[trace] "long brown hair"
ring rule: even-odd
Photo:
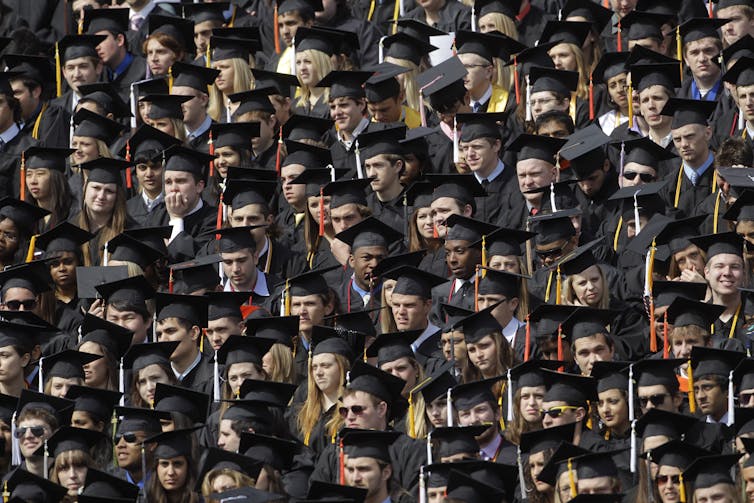
[[[127,218],[126,201],[126,195],[123,187],[118,185],[116,188],[116,197],[113,210],[108,222],[101,231],[98,242],[104,244],[124,231]],[[85,200],[85,194],[90,182],[87,180],[83,187],[82,204],[82,209],[77,218],[75,224],[83,229],[87,230],[91,230],[91,223]],[[90,243],[88,242],[83,245],[84,266],[91,266]],[[98,256],[102,259],[103,249],[97,251]]]
[[[157,464],[159,460],[155,457],[155,467],[152,475],[147,482],[147,500],[151,503],[174,503],[177,501],[181,503],[198,503],[199,499],[198,495],[193,490],[196,484],[197,474],[196,462],[189,456],[180,456],[185,459],[188,473],[183,487],[180,489],[181,493],[178,499],[170,497],[162,485],[157,474]]]
[[[314,427],[326,411],[323,405],[324,394],[316,385],[312,370],[311,362],[309,362],[307,385],[307,394],[306,399],[298,413],[296,419],[296,423],[300,434],[303,439],[305,444],[309,445],[309,437]],[[335,361],[339,368],[340,374],[340,387],[339,394],[344,390],[346,374],[350,369],[350,364],[346,357],[333,353]]]

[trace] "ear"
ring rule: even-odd
[[[382,401],[378,404],[377,408],[378,414],[382,417],[386,417],[387,413],[387,403],[383,401]]]
[[[606,158],[603,163],[603,165],[602,169],[604,172],[608,172],[610,168],[610,161]]]
[[[348,264],[352,269],[356,266],[354,266],[355,262],[354,258],[352,254],[349,254],[348,260]]]
[[[124,34],[120,33],[115,37],[116,43],[118,47],[123,47],[125,44],[125,39],[126,41]]]
[[[509,303],[511,311],[515,311],[519,306],[520,302],[518,298],[512,298],[514,299],[510,299]]]
[[[189,331],[191,338],[192,341],[198,341],[199,339],[202,335],[202,329],[194,324]]]
[[[578,421],[579,422],[581,422],[584,418],[586,416],[586,412],[585,408],[581,407],[580,407],[576,410],[576,414],[575,414]]]
[[[385,481],[389,481],[392,476],[392,465],[388,463],[382,471],[382,480]]]
[[[471,217],[473,213],[473,209],[471,205],[470,204],[466,204],[463,208],[463,216],[470,217]]]
[[[38,86],[31,90],[31,93],[34,98],[34,99],[38,99],[41,97],[42,91],[42,87],[40,86]]]

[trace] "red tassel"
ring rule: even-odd
[[[527,313],[526,320],[525,339],[525,343],[524,362],[528,361],[530,357],[530,344],[531,340],[530,323],[529,315]]]
[[[172,294],[174,291],[174,283],[173,268],[169,268],[169,273],[168,292]]]
[[[216,223],[216,230],[222,229],[223,219],[223,194],[221,193],[220,195]],[[221,238],[220,234],[216,234],[216,240],[219,240]]]
[[[279,135],[277,148],[276,153],[276,164],[275,164],[277,175],[280,176],[281,162],[281,153],[282,147],[284,143],[283,138],[283,129],[282,124],[279,129]]]
[[[252,313],[256,311],[256,310],[260,308],[258,306],[248,305],[242,305],[240,308],[241,314],[243,318],[244,319],[245,319]]]
[[[325,230],[324,207],[324,202],[323,187],[320,187],[319,211],[319,235],[320,237],[325,235]]]
[[[559,324],[558,328],[557,339],[557,350],[558,360],[562,361],[563,359],[562,326],[562,324]]]
[[[664,346],[663,351],[663,358],[668,360],[669,356],[669,351],[668,328],[668,317],[667,310],[664,314],[663,329],[663,342]]]
[[[25,201],[25,176],[26,172],[25,163],[25,156],[24,152],[21,153],[20,176],[20,186],[19,197],[21,201]]]
[[[133,186],[131,172],[131,168],[130,166],[126,168],[126,187],[130,190]],[[125,160],[128,162],[131,162],[130,139],[126,142],[126,149]]]
[[[513,69],[514,84],[516,103],[517,105],[520,104],[520,89],[519,78],[517,68],[517,58],[518,57],[514,56]]]
[[[209,134],[208,144],[209,148],[209,155],[214,157],[215,151],[212,132],[210,129]],[[214,171],[215,167],[214,164],[215,162],[213,157],[209,164],[209,176],[210,178],[214,176]]]
[[[346,483],[345,479],[344,452],[343,440],[341,438],[339,446],[339,481],[340,485],[345,485]]]
[[[433,237],[434,239],[438,239],[439,237],[439,233],[436,225],[433,224]]]
[[[713,8],[713,4],[712,0],[709,0],[708,3],[708,15],[710,19],[714,18]]]
[[[622,52],[622,44],[621,27],[621,23],[619,20],[617,28],[617,50],[618,52]]]
[[[594,96],[593,79],[590,73],[589,82],[589,119],[593,121],[595,117],[594,102]]]
[[[278,25],[278,5],[275,1],[273,14],[274,34],[274,45],[276,54],[281,54],[280,37]]]

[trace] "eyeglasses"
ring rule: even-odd
[[[634,180],[638,175],[642,182],[646,183],[650,183],[656,180],[656,176],[649,173],[639,173],[631,171],[624,171],[623,177],[628,180]]]
[[[665,398],[670,395],[667,393],[663,393],[661,394],[656,394],[648,396],[643,397],[639,397],[640,406],[644,408],[651,402],[653,406],[658,407],[663,405],[665,401]]]
[[[18,311],[22,307],[26,310],[34,309],[37,305],[37,299],[30,299],[28,300],[11,300],[4,303],[6,308],[11,311]]]
[[[134,444],[138,442],[137,434],[130,432],[127,433],[119,434],[114,435],[114,444],[118,444],[122,438],[126,443]]]
[[[754,399],[754,392],[743,392],[739,393],[739,404],[750,404],[752,400],[753,397]]]
[[[675,485],[680,485],[680,475],[657,475],[656,479],[657,485],[665,485],[669,482]]]
[[[580,407],[574,406],[558,406],[545,410],[540,410],[543,420],[546,415],[554,419],[560,417],[565,411],[570,410],[575,410]]]
[[[35,437],[42,437],[45,433],[47,429],[45,426],[34,426],[30,427],[18,427],[15,431],[15,438],[20,439],[24,437],[28,431]]]
[[[535,249],[535,253],[542,258],[554,257],[560,255],[568,244],[568,241],[565,241],[561,246],[550,250],[539,250]]]
[[[363,406],[356,405],[349,407],[341,407],[337,410],[342,418],[346,418],[349,412],[353,413],[354,415],[358,416],[362,415],[367,408],[367,407]]]

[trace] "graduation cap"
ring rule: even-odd
[[[205,289],[212,290],[218,285],[219,279],[217,265],[222,259],[220,254],[213,254],[211,255],[203,256],[187,261],[172,265],[171,269],[174,273],[174,292],[187,294]]]
[[[686,360],[680,359],[660,359],[648,357],[633,363],[633,370],[634,377],[637,387],[662,385],[671,390],[678,389],[678,384],[676,372],[677,367],[686,362]]]
[[[154,395],[154,402],[153,407],[156,411],[169,413],[176,412],[183,414],[187,417],[194,423],[203,423],[207,421],[210,399],[208,394],[196,391],[183,387],[170,385],[162,383],[157,383]]]
[[[544,27],[539,39],[542,43],[553,42],[572,44],[578,47],[582,47],[587,36],[592,28],[592,23],[583,21],[560,21],[550,20]]]
[[[151,365],[156,364],[169,365],[170,359],[172,355],[179,343],[175,341],[168,342],[144,343],[131,346],[123,358],[123,368],[130,369],[135,373]]]
[[[716,103],[700,100],[674,98],[670,98],[661,111],[661,115],[674,117],[671,124],[671,129],[677,129],[689,124],[697,124],[707,126],[709,118],[714,111]]]
[[[274,114],[275,110],[269,98],[270,94],[274,92],[274,88],[259,88],[252,90],[235,93],[227,96],[231,103],[239,103],[236,109],[233,113],[233,117],[237,118],[251,112],[262,112],[270,114]],[[257,131],[254,136],[260,136]]]
[[[457,54],[474,54],[490,62],[495,58],[507,60],[513,54],[519,53],[527,48],[527,46],[510,37],[500,32],[496,31],[485,33],[466,30],[460,30],[455,33],[455,46],[457,50]]]
[[[75,403],[74,401],[37,392],[32,391],[28,389],[23,389],[18,399],[18,403],[16,409],[18,412],[18,416],[22,415],[25,411],[32,409],[42,409],[50,413],[58,420],[58,424],[69,424]]]
[[[22,54],[3,54],[2,58],[8,69],[7,76],[9,80],[13,79],[14,74],[24,78],[30,79],[42,85],[55,80],[54,73],[54,69],[50,59],[43,56],[37,56]]]
[[[290,141],[298,141],[305,139],[320,141],[324,134],[333,126],[333,121],[329,119],[293,114],[283,126],[283,137]]]
[[[508,147],[507,150],[514,152],[518,152],[518,160],[535,159],[542,160],[551,164],[556,165],[555,156],[566,143],[567,139],[556,138],[523,133],[518,135]]]
[[[558,42],[550,42],[541,44],[524,50],[516,55],[508,61],[508,65],[514,65],[514,71],[523,76],[528,75],[533,67],[555,68],[554,62],[549,55],[549,50],[558,45]]]
[[[336,503],[344,503],[348,502],[355,503],[363,503],[367,493],[367,489],[324,482],[312,479],[304,501],[313,503],[317,501]],[[303,500],[296,500],[300,503]]]
[[[379,335],[366,350],[367,357],[377,357],[377,366],[380,367],[386,363],[392,362],[404,357],[414,358],[414,353],[411,345],[421,334],[424,330],[410,330],[412,331],[384,333]]]
[[[152,77],[151,79],[146,79],[133,83],[134,87],[134,93],[137,98],[141,98],[147,95],[154,94],[162,95],[169,94],[169,89],[167,76],[162,76]]]
[[[103,357],[101,355],[67,349],[41,359],[40,367],[45,379],[46,380],[52,377],[71,378],[77,378],[84,379],[84,366]]]
[[[734,436],[742,440],[746,438],[741,435],[754,432],[754,409],[747,407],[735,407],[733,415],[735,417],[735,421],[731,426]]]
[[[545,336],[550,338],[557,329],[559,324],[569,317],[579,307],[575,306],[545,304],[541,304],[534,309],[529,315],[529,321],[535,323],[534,331],[537,336]]]
[[[476,209],[475,197],[483,197],[487,195],[485,191],[479,182],[473,174],[447,174],[445,175],[435,174],[426,175],[425,179],[434,186],[434,190],[432,194],[432,202],[444,197],[456,199],[463,205],[470,204],[472,209]]]
[[[571,220],[574,213],[568,210],[563,210],[553,213],[531,217],[529,218],[532,225],[532,230],[536,232],[535,243],[539,245],[552,243],[559,240],[566,240],[572,238],[576,233]]]
[[[89,467],[87,471],[84,487],[77,500],[82,503],[103,503],[106,501],[113,501],[121,503],[126,503],[122,500],[134,501],[138,496],[139,486],[105,472]]]
[[[570,442],[561,442],[558,446],[548,462],[545,465],[542,470],[537,476],[537,480],[548,484],[555,487],[561,474],[568,470],[568,464],[565,462],[587,454],[591,452]]]
[[[252,379],[245,379],[240,387],[239,392],[240,396],[244,399],[268,404],[270,406],[284,408],[288,406],[297,388],[297,385],[272,381],[263,381]]]
[[[451,395],[454,405],[457,410],[468,410],[483,402],[492,402],[496,404],[497,400],[492,391],[492,386],[505,377],[501,375],[496,377],[477,381],[468,382],[456,385],[452,390]]]
[[[564,364],[556,360],[541,360],[531,359],[517,365],[511,369],[511,383],[515,383],[515,389],[519,389],[525,387],[532,387],[545,386],[545,381],[542,369],[556,370]]]
[[[369,217],[334,236],[351,247],[351,253],[354,254],[357,249],[367,246],[388,248],[392,242],[397,241],[403,237],[401,233],[379,220],[373,217]]]
[[[167,253],[163,253],[143,241],[137,239],[131,235],[124,232],[107,242],[111,261],[123,261],[135,263],[144,269],[158,260],[165,257]]]
[[[508,114],[503,112],[491,113],[464,113],[455,115],[457,123],[462,125],[460,141],[465,142],[469,142],[479,138],[484,138],[501,139],[501,127],[499,124],[504,123]]]
[[[375,308],[375,309],[356,311],[352,311],[347,313],[334,314],[323,319],[327,321],[332,321],[334,327],[338,333],[348,339],[352,335],[361,337],[360,344],[363,348],[363,339],[377,336],[376,330],[371,318],[371,313],[378,311],[382,308]]]
[[[623,452],[625,449],[618,451],[609,451],[597,452],[584,455],[573,460],[576,470],[576,475],[578,480],[602,477],[618,477],[618,470],[612,457],[619,452]]]
[[[450,500],[462,501],[466,503],[483,503],[491,501],[500,501],[504,496],[504,492],[497,487],[490,486],[479,481],[474,478],[456,470],[451,470],[448,479],[448,484],[446,488],[447,498]]]
[[[160,292],[155,295],[156,300],[157,322],[173,317],[181,319],[200,327],[207,327],[207,310],[206,305],[207,299],[200,296],[170,294]]]
[[[476,0],[473,4],[478,19],[490,13],[497,13],[502,14],[513,20],[518,16],[521,5],[521,0],[504,1],[500,0]]]
[[[111,418],[114,408],[118,403],[122,395],[120,392],[103,389],[77,385],[71,385],[66,393],[65,399],[75,400],[74,411],[83,411],[92,415],[96,418],[104,422],[108,421]]]
[[[743,253],[744,241],[741,236],[734,232],[728,232],[694,237],[689,240],[701,249],[705,251],[707,262],[709,262],[713,256],[720,254],[732,254],[741,257]]]
[[[146,300],[154,297],[155,291],[143,276],[125,277],[121,276],[121,272],[115,269],[119,269],[108,265],[107,269],[112,269],[115,271],[102,271],[108,274],[103,280],[108,282],[97,282],[92,284],[93,289],[105,299],[108,304],[123,302],[133,305],[140,305],[145,304]],[[77,275],[80,282],[82,279],[77,269]],[[96,297],[84,297],[86,298],[95,298]],[[114,280],[118,277],[122,278]],[[114,272],[118,274],[111,274]]]
[[[439,397],[446,395],[448,389],[455,387],[459,383],[451,373],[453,366],[453,362],[447,362],[439,367],[422,383],[412,390],[412,394],[421,393],[424,399],[427,405]]]
[[[37,236],[35,244],[38,249],[44,250],[46,259],[55,255],[54,254],[62,252],[79,252],[80,246],[94,237],[94,235],[74,225],[67,222],[63,222],[44,233]]]
[[[691,300],[684,297],[677,297],[670,305],[667,310],[668,323],[675,327],[692,326],[696,326],[708,330],[710,326],[725,310],[724,306]]]
[[[115,410],[115,414],[119,419],[116,435],[120,435],[139,431],[143,431],[148,435],[153,433],[157,433],[161,431],[161,426],[158,413],[152,409],[128,407],[116,406]]]
[[[339,179],[340,171],[333,168],[308,168],[289,183],[294,184],[305,184],[305,192],[307,197],[320,196],[325,187],[329,182]]]
[[[599,263],[592,252],[597,244],[602,242],[605,238],[599,238],[577,248],[560,260],[557,265],[563,274],[567,276],[581,273],[588,268]]]
[[[26,170],[44,168],[61,172],[66,172],[66,162],[68,158],[76,149],[53,147],[32,146],[28,148],[23,152]]]
[[[293,441],[286,440],[271,436],[248,432],[242,432],[239,447],[239,452],[243,452],[245,456],[254,460],[259,461],[280,471],[284,471],[290,467],[293,461],[293,457],[299,452],[299,444]]]
[[[87,180],[92,182],[96,182],[104,184],[111,184],[122,185],[124,170],[134,167],[134,163],[118,159],[101,157],[77,165],[78,168],[84,170],[88,173]]]
[[[680,64],[678,60],[655,51],[638,44],[636,44],[630,51],[628,60],[625,66],[630,67],[634,65],[671,63],[676,65]]]
[[[561,442],[573,442],[575,432],[576,422],[563,425],[532,431],[522,433],[519,446],[522,452],[530,455],[550,449],[555,449],[559,446]]]
[[[238,335],[231,335],[223,344],[217,352],[217,361],[227,367],[235,363],[248,362],[253,363],[261,367],[262,363],[262,358],[270,349],[276,340],[262,337],[250,337]]]
[[[523,254],[522,247],[525,242],[535,237],[536,233],[515,229],[499,228],[484,237],[488,256],[520,256]],[[480,239],[469,246],[477,248],[482,246],[482,240]]]
[[[4,319],[0,319],[0,347],[11,346],[21,347],[25,352],[29,352],[33,349],[36,340],[35,338],[38,331],[34,326],[11,322]]]
[[[581,338],[588,337],[597,334],[610,334],[606,327],[614,320],[618,313],[613,310],[590,308],[592,307],[580,307],[567,318],[561,323],[562,331],[572,343]]]
[[[187,429],[179,429],[160,433],[152,436],[144,440],[143,444],[157,444],[153,451],[153,455],[156,460],[163,459],[170,459],[181,456],[191,457],[193,443],[190,437],[197,428],[189,428]]]
[[[314,18],[314,13],[320,11],[324,10],[321,0],[276,0],[278,8],[278,15],[293,11],[297,11],[301,12],[303,17]]]
[[[390,408],[390,416],[395,418],[397,410],[397,406],[401,400],[401,393],[406,383],[404,380],[357,359],[348,374],[350,381],[347,386],[348,389],[355,391],[362,391],[372,395],[386,402]]]
[[[311,179],[313,183],[318,180],[324,180],[323,185],[339,177],[343,171],[339,170],[334,171],[335,177],[330,169],[324,169],[324,167],[330,165],[332,161],[329,149],[323,148],[307,143],[297,141],[285,140],[285,143],[288,153],[283,162],[282,167],[295,164],[304,166],[307,169],[299,175],[292,183],[309,183],[308,180]],[[304,175],[308,171],[312,171],[309,175]],[[317,187],[317,193],[320,191]]]
[[[59,52],[61,64],[73,59],[85,57],[99,58],[96,49],[99,44],[104,41],[107,37],[102,35],[66,35],[57,42],[57,51]]]
[[[7,424],[11,424],[12,418],[16,410],[16,406],[18,401],[17,397],[12,396],[0,393],[0,420],[4,421]]]
[[[443,458],[453,456],[460,454],[472,454],[476,455],[479,451],[479,445],[475,439],[485,432],[489,427],[486,425],[474,425],[472,426],[455,426],[435,428],[432,432],[432,441],[440,444],[439,445],[437,456]]]
[[[669,16],[661,14],[633,10],[620,19],[616,26],[620,26],[622,36],[629,41],[635,41],[650,38],[657,40],[663,40],[663,36],[661,28],[663,24],[669,22]]]
[[[178,119],[182,121],[184,116],[183,113],[182,104],[194,98],[190,96],[167,94],[148,94],[139,98],[139,102],[143,102],[150,103],[148,118],[154,120],[166,118],[171,118]]]
[[[562,96],[570,97],[573,92],[577,90],[579,77],[578,72],[535,66],[530,69],[529,76],[529,81],[531,85],[531,93],[543,92],[547,91],[555,93]],[[542,137],[546,139],[551,137]]]
[[[664,228],[659,232],[655,238],[656,244],[660,245],[667,244],[671,252],[675,253],[692,245],[690,238],[698,235],[698,229],[705,218],[699,216],[682,219],[672,220],[665,224]]]
[[[592,377],[553,371],[544,368],[542,371],[547,389],[543,402],[558,401],[564,402],[569,405],[583,405],[589,400],[596,398],[596,380]]]
[[[389,155],[390,154],[402,156],[404,152],[399,141],[405,138],[406,130],[406,126],[397,126],[366,132],[359,135],[357,140],[361,149],[361,156],[364,161],[380,155]]]
[[[679,26],[678,30],[684,44],[699,40],[703,38],[713,37],[719,39],[720,37],[718,30],[732,20],[728,19],[712,18],[705,17],[703,18],[692,18],[686,21]]]
[[[5,197],[0,200],[0,217],[7,218],[13,221],[20,231],[28,235],[32,235],[35,224],[50,213],[50,212],[38,206],[10,197]]]
[[[269,503],[285,499],[287,496],[257,489],[253,487],[239,487],[241,488],[227,490],[220,493],[214,493],[210,494],[211,498],[220,502],[231,501],[238,503]]]
[[[280,317],[258,318],[246,320],[246,335],[271,339],[278,343],[291,347],[293,346],[292,339],[298,334],[299,316],[278,316]]]
[[[609,200],[617,201],[620,206],[620,213],[624,221],[633,221],[636,212],[649,218],[657,214],[661,214],[665,212],[665,205],[660,195],[660,191],[667,185],[667,180],[649,183],[637,186],[623,187],[611,195]],[[637,229],[641,230],[639,226]]]
[[[723,80],[737,86],[749,86],[754,85],[754,57],[744,56],[739,59],[723,76]]]
[[[182,5],[183,13],[183,17],[188,17],[196,24],[198,24],[210,21],[214,22],[225,23],[226,21],[224,14],[230,7],[231,3],[229,2],[213,2],[211,3],[198,3],[184,4]]]
[[[433,197],[434,185],[426,180],[412,182],[404,192],[406,199],[406,204],[415,210],[419,208],[428,208],[431,204]]]
[[[697,458],[710,455],[712,454],[705,449],[696,446],[688,442],[683,442],[678,439],[673,439],[641,454],[639,456],[660,466],[666,466],[677,467],[683,471]]]
[[[466,241],[473,243],[497,230],[497,226],[457,214],[452,214],[445,220],[448,227],[446,241],[452,241],[457,240]]]
[[[392,98],[397,98],[401,92],[401,87],[396,77],[409,71],[406,67],[388,62],[383,62],[369,69],[374,73],[364,82],[364,91],[368,102],[377,103]]]
[[[629,382],[627,369],[632,362],[622,361],[595,361],[589,374],[597,380],[597,390],[598,394],[611,389],[619,389],[628,392]]]
[[[630,53],[626,52],[605,52],[598,63],[592,71],[591,75],[594,83],[602,83],[607,84],[607,81],[621,74],[627,73],[626,65]],[[600,8],[603,8],[590,0],[583,0],[584,3],[590,4]],[[575,0],[571,0],[570,3]]]
[[[440,110],[462,99],[466,95],[466,90],[464,84],[464,77],[469,73],[457,56],[448,59],[439,64],[432,67],[420,74],[416,78],[421,95],[428,97],[432,108],[436,110]]]
[[[754,38],[750,35],[746,34],[730,45],[722,51],[722,58],[726,65],[733,61],[740,59],[742,57],[747,57],[751,58],[754,57]]]
[[[299,86],[299,82],[296,76],[284,73],[280,73],[262,69],[251,68],[256,88],[272,88],[276,90],[278,95],[286,97],[291,97],[291,89]]]
[[[214,124],[210,127],[213,134],[215,148],[218,148],[227,146],[251,149],[251,142],[253,137],[259,137],[260,131],[260,122],[235,122],[231,123]]]
[[[263,464],[246,456],[214,447],[209,447],[206,451],[197,479],[197,486],[200,486],[209,472],[216,470],[229,470],[241,473],[246,475],[253,479],[257,479],[262,468]],[[200,491],[200,487],[196,490]]]
[[[331,71],[315,85],[318,87],[330,87],[330,100],[342,97],[348,97],[356,99],[360,99],[365,97],[365,83],[371,76],[373,72],[361,71]]]
[[[741,453],[700,457],[695,460],[683,471],[682,475],[685,482],[692,482],[695,490],[708,488],[720,484],[735,485],[734,481],[731,477],[731,471],[742,455]]]
[[[417,38],[405,32],[399,32],[382,39],[381,43],[384,50],[385,57],[411,61],[418,66],[425,57],[430,53],[438,49],[437,47],[429,43],[428,40]]]
[[[331,196],[330,210],[349,204],[355,204],[363,206],[367,206],[366,195],[366,190],[370,183],[371,179],[366,178],[362,179],[342,180],[333,181],[324,186],[323,193],[326,196]]]
[[[49,291],[51,288],[51,280],[45,261],[34,261],[15,266],[6,267],[0,274],[1,292],[3,296],[10,288],[23,288],[32,292],[36,295]]]
[[[21,468],[16,468],[7,477],[7,490],[9,494],[9,502],[38,503],[42,503],[54,501],[62,501],[67,494],[68,490],[67,488],[52,482],[46,479],[33,474]]]
[[[649,87],[657,85],[662,86],[670,90],[680,87],[681,83],[678,68],[678,63],[652,63],[650,64],[639,64],[630,66],[631,76],[631,85],[637,92],[641,92]]]
[[[194,22],[180,17],[160,15],[152,13],[147,18],[149,36],[156,33],[164,33],[172,38],[184,49],[186,53],[191,54],[195,53],[194,37]]]
[[[302,31],[297,30],[294,39],[294,44],[296,51],[315,50],[325,53],[329,56],[333,56],[339,51],[342,41],[342,36],[338,37],[334,30],[327,30],[319,28],[309,27],[302,27]]]
[[[734,371],[733,380],[736,386],[739,391],[754,388],[754,359],[746,358],[740,361]]]
[[[129,25],[129,9],[125,8],[98,8],[96,9],[83,9],[83,28],[86,33],[92,35],[96,34],[102,31],[107,31],[115,35],[127,33]]]
[[[172,145],[176,145],[182,143],[176,137],[167,134],[153,127],[146,124],[142,124],[135,130],[127,141],[127,143],[118,154],[125,158],[129,155],[134,162],[145,162],[151,160]]]
[[[79,450],[88,453],[101,441],[108,437],[103,433],[95,430],[62,425],[46,442],[47,448],[50,454],[53,458],[64,452],[68,451]],[[39,455],[43,454],[45,448],[43,445],[38,451]]]
[[[345,454],[351,458],[360,458],[364,457],[371,458],[390,463],[391,459],[389,448],[397,439],[402,433],[394,431],[358,430],[349,430],[342,437],[342,443]]]
[[[642,137],[619,142],[613,143],[612,146],[624,149],[624,166],[630,163],[636,163],[644,166],[648,166],[658,170],[660,161],[672,159],[676,157],[672,152],[662,147],[646,137]]]
[[[698,346],[693,346],[691,353],[691,364],[693,371],[694,378],[697,379],[704,376],[715,375],[723,377],[727,379],[734,368],[746,357],[744,353],[734,351]]]
[[[193,149],[178,145],[173,145],[164,151],[162,155],[167,159],[164,167],[164,171],[178,171],[191,173],[200,179],[204,178],[207,171],[207,167],[214,157]]]
[[[322,269],[320,270],[312,270],[294,277],[288,278],[288,282],[290,290],[288,295],[295,296],[304,296],[320,294],[325,294],[329,292],[329,287],[322,275],[331,269]]]
[[[485,273],[479,282],[478,291],[479,295],[503,295],[509,300],[513,298],[519,298],[520,292],[521,280],[526,277],[524,276],[506,271],[484,268]]]
[[[181,62],[175,62],[170,69],[173,76],[173,87],[189,87],[206,94],[208,93],[208,86],[212,85],[221,71],[215,69]],[[200,6],[203,4],[195,4]]]
[[[312,356],[323,354],[337,354],[345,357],[348,361],[352,361],[356,357],[363,353],[363,349],[360,351],[355,351],[353,345],[348,342],[336,329],[319,325],[314,325],[311,332],[312,344],[313,345]],[[361,344],[362,349],[364,344]]]
[[[499,332],[503,329],[491,313],[501,302],[495,304],[472,314],[458,321],[456,324],[461,326],[466,344],[477,343],[483,338],[495,332]]]
[[[209,45],[212,52],[211,61],[219,61],[233,59],[240,59],[246,61],[257,52],[262,50],[262,44],[260,40],[255,39],[220,37],[214,35],[210,38]]]
[[[403,150],[407,154],[412,154],[418,157],[429,157],[429,147],[426,139],[436,133],[432,128],[418,126],[407,131],[404,139],[400,140]]]
[[[571,170],[574,172],[576,179],[583,180],[587,178],[596,171],[603,169],[606,156],[605,145],[609,144],[610,138],[604,134],[601,128],[595,124],[593,124],[570,135],[567,142],[559,151],[559,156],[569,161]]]
[[[563,8],[561,12],[561,18],[567,20],[577,18],[582,18],[587,22],[593,24],[593,28],[596,33],[601,33],[610,21],[613,15],[612,10],[590,0],[568,0]]]
[[[744,221],[750,221],[754,220],[754,191],[750,190],[744,190],[726,212],[723,216],[724,219],[735,222]]]
[[[207,235],[214,234],[219,235],[219,239],[217,242],[217,248],[219,253],[230,253],[240,251],[245,249],[256,250],[256,243],[251,231],[261,227],[266,227],[263,225],[251,225],[253,226],[230,227],[206,232]]]
[[[241,318],[241,307],[249,298],[248,292],[221,292],[211,291],[204,294],[207,298],[208,316],[209,321],[225,318]]]

